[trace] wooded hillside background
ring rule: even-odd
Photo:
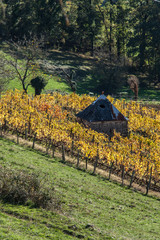
[[[11,40],[16,41],[24,38],[24,36],[29,39],[31,35],[39,37],[43,36],[45,40],[45,48],[53,48],[86,54],[98,57],[109,63],[113,63],[117,66],[127,66],[128,74],[140,74],[142,86],[159,86],[160,82],[160,2],[151,0],[80,0],[74,0],[70,1],[62,0],[2,0],[0,3],[0,37],[1,41],[6,40]]]

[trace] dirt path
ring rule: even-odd
[[[132,188],[130,188],[134,191],[137,191],[142,193],[145,194],[146,192],[146,187],[141,186],[133,182],[132,184]],[[108,179],[109,175],[109,171],[98,168],[96,168],[96,175],[99,175],[107,179]],[[32,148],[33,142],[24,139],[20,137],[19,138],[19,144],[23,146],[27,146]],[[3,136],[4,138],[12,141],[17,142],[17,136],[15,135],[11,135],[10,133],[7,133],[3,134]],[[111,174],[110,181],[122,184],[122,178],[114,174]],[[75,167],[78,160],[73,157],[69,156],[66,155],[65,158],[66,162],[73,164]],[[41,152],[46,153],[46,148],[43,146],[39,144],[35,143],[34,148],[35,149]],[[149,190],[148,196],[153,196],[159,198],[160,198],[160,192]],[[94,166],[90,163],[87,164],[87,169],[89,172],[93,172]],[[86,163],[81,161],[79,163],[79,168],[81,169],[85,169],[86,165]],[[62,159],[62,153],[56,150],[55,153],[55,157]],[[125,178],[123,182],[124,186],[129,186],[130,182],[130,181],[127,180]],[[48,150],[48,153],[51,157],[52,153],[51,150]]]

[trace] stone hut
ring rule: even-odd
[[[112,137],[114,129],[115,130],[125,136],[128,134],[128,119],[121,113],[119,111],[106,97],[103,93],[100,97],[85,109],[77,114],[76,116],[78,117],[79,121],[83,123],[85,126],[90,128],[98,132],[99,132],[105,133]]]

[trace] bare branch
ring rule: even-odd
[[[62,71],[64,73],[65,79],[68,83],[74,93],[76,90],[77,86],[76,82],[77,78],[74,70],[70,69],[69,68],[69,73],[68,73],[62,68],[59,70]]]
[[[0,54],[1,62],[3,62],[2,74],[0,70],[0,75],[4,75],[9,79],[15,79],[16,76],[20,81],[22,85],[24,91],[27,92],[27,89],[30,84],[30,80],[32,79],[28,78],[32,75],[34,76],[35,71],[37,71],[37,65],[39,69],[39,67],[37,64],[36,69],[33,70],[32,66],[35,65],[35,64],[42,55],[43,51],[40,47],[44,45],[44,41],[41,39],[33,38],[29,40],[27,40],[24,36],[24,40],[16,42],[6,42],[9,46],[9,54],[11,55],[4,54]],[[5,70],[7,69],[8,71]]]

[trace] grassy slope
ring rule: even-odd
[[[77,85],[77,93],[82,94],[92,92],[99,94],[102,92],[97,92],[97,80],[95,80],[92,71],[97,65],[97,58],[88,57],[84,55],[68,52],[57,51],[55,50],[50,50],[46,59],[40,59],[41,70],[37,71],[37,75],[42,75],[49,81],[45,88],[45,91],[50,90],[59,90],[67,92],[71,92],[70,88],[65,81],[64,81],[58,76],[54,70],[54,66],[61,68],[68,69],[74,69],[77,73],[80,78]],[[151,89],[145,90],[147,89],[140,89],[139,94],[139,100],[160,101],[160,90]],[[15,89],[21,90],[22,86],[19,80],[16,78],[8,83],[7,89]],[[124,89],[120,89],[120,92],[125,92],[125,94],[118,97],[127,98],[134,98],[132,91],[127,87],[122,88]],[[0,51],[4,52],[8,55],[8,46],[4,44],[0,44]],[[34,94],[34,90],[30,85],[27,92],[30,94]]]
[[[57,77],[53,77],[51,78],[50,78],[45,88],[45,91],[50,90],[60,90],[66,92],[71,92],[71,91],[67,85],[66,83],[61,81],[62,82],[57,81]],[[15,89],[22,90],[22,86],[19,80],[13,80],[9,82],[7,86],[7,90],[11,89],[13,90]],[[34,89],[30,86],[28,88],[28,92],[29,94],[33,94],[35,93]],[[40,73],[39,75],[41,75]],[[43,90],[42,92],[44,92]]]
[[[38,173],[41,178],[46,177],[46,186],[55,187],[57,196],[61,197],[62,203],[62,209],[54,213],[39,209],[30,208],[26,206],[16,206],[0,203],[0,239],[72,239],[76,239],[84,237],[84,239],[135,239],[160,239],[160,230],[159,226],[160,218],[160,211],[159,200],[149,197],[143,195],[121,187],[120,185],[112,183],[98,176],[94,176],[61,163],[58,159],[54,159],[37,152],[17,145],[1,138],[0,141],[0,164],[18,169],[24,169],[29,171]]]

